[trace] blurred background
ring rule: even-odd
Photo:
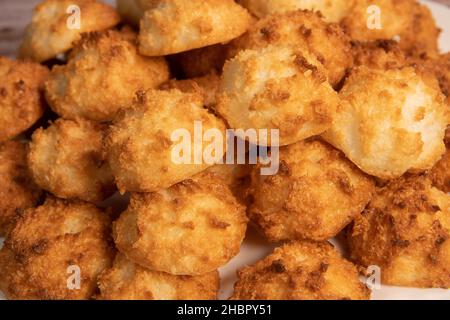
[[[41,1],[39,0],[0,0],[0,55],[4,55],[14,57],[23,35],[24,27],[28,24],[31,19],[33,7]],[[450,0],[429,0],[431,1],[438,2],[450,6]],[[106,0],[103,2],[114,4],[115,0]]]

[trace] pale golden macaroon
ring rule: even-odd
[[[247,137],[250,142],[262,145],[288,145],[315,135],[322,133],[331,127],[338,102],[338,95],[329,84],[323,72],[323,68],[316,58],[307,52],[297,50],[290,47],[270,46],[262,49],[241,51],[234,59],[227,61],[223,71],[218,97],[217,111],[228,123],[231,128],[248,130],[253,129],[279,130],[279,142],[271,141],[270,136],[261,138]]]
[[[361,213],[370,200],[375,187],[374,181],[362,172],[340,152],[324,142],[316,140],[306,140],[280,149],[280,165],[279,172],[272,176],[261,176],[261,166],[257,166],[253,169],[251,185],[248,192],[250,204],[248,210],[249,217],[265,235],[272,242],[301,239],[320,241],[329,239],[335,236],[356,217]]]
[[[174,89],[167,91],[157,91],[139,92],[133,107],[123,112],[110,128],[106,143],[108,158],[118,187],[121,192],[129,191],[136,192],[152,192],[163,188],[167,188],[192,176],[202,171],[221,160],[226,150],[225,141],[226,126],[222,121],[203,107],[204,100],[202,95],[193,93],[183,93],[178,90]],[[217,139],[213,138],[211,142],[205,142],[197,141],[207,132],[213,132],[218,134]],[[197,128],[198,135],[194,132]]]
[[[97,291],[97,276],[105,269],[111,266],[114,254],[110,237],[110,222],[107,215],[92,205],[81,202],[61,200],[49,196],[44,205],[34,209],[27,209],[16,222],[10,232],[0,253],[0,289],[8,299],[33,300],[47,300],[90,299]]]
[[[229,260],[238,254],[246,233],[247,219],[244,208],[232,194],[229,188],[218,176],[207,172],[186,180],[167,189],[152,193],[133,194],[128,208],[113,225],[113,235],[117,248],[131,260],[151,270],[164,272],[176,275],[199,275],[211,272],[226,264]]]
[[[174,62],[181,70],[184,76],[188,78],[196,78],[205,76],[211,73],[221,73],[226,60],[229,58],[229,46],[226,44],[218,44],[209,46],[180,53],[171,57]]]
[[[376,265],[381,268],[381,278],[383,283],[390,285],[426,288],[432,287],[441,288],[450,288],[450,196],[443,192],[433,187],[431,181],[426,176],[406,176],[394,181],[379,191],[361,216],[355,220],[353,228],[349,230],[348,239],[351,257],[354,261],[364,266]]]
[[[36,183],[42,188],[61,198],[70,199],[78,199],[93,202],[102,201],[114,193],[115,189],[113,176],[106,160],[106,156],[103,150],[103,142],[106,132],[105,126],[85,120],[67,120],[59,119],[46,129],[37,129],[33,135],[28,156],[29,168]]]
[[[197,276],[178,276],[146,269],[130,261],[123,255],[119,253],[116,257],[112,268],[104,271],[99,277],[98,284],[99,282],[100,293],[97,299],[102,300],[216,300],[220,282],[219,273],[216,271]]]
[[[215,73],[211,73],[207,75],[202,77],[182,80],[173,79],[167,82],[160,86],[160,89],[165,90],[177,89],[185,93],[193,93],[202,95],[204,98],[204,102],[205,106],[210,108],[214,108],[217,103],[217,93],[219,88],[220,82],[220,76]]]
[[[365,172],[383,179],[390,179],[398,177],[408,171],[424,171],[432,168],[445,152],[445,146],[443,141],[446,128],[450,118],[448,108],[434,76],[419,72],[411,67],[388,70],[370,69],[364,66],[355,69],[347,80],[340,93],[341,102],[332,128],[323,135],[325,139],[337,148],[343,151],[347,157]]]
[[[145,55],[152,56],[160,56],[177,53],[221,43],[227,42],[238,37],[247,31],[251,21],[251,17],[247,10],[235,3],[234,0],[193,0],[189,1],[181,0],[158,0],[153,3],[152,8],[146,11],[141,21],[139,38],[140,46],[140,52]]]
[[[399,41],[401,48],[409,52],[426,52],[434,54],[438,53],[438,46],[437,41],[440,32],[435,23],[432,15],[428,8],[414,0],[357,0],[354,4],[348,15],[342,20],[342,26],[346,31],[354,40],[363,41],[379,40],[382,39],[390,40],[394,39]]]
[[[119,109],[129,107],[132,103],[135,92],[139,90],[153,89],[169,79],[169,70],[168,65],[164,58],[151,58],[142,56],[138,53],[135,34],[131,30],[119,31],[109,31],[84,34],[71,53],[67,64],[62,66],[54,66],[49,79],[46,83],[46,97],[52,109],[62,117],[68,119],[73,119],[80,117],[96,121],[110,121],[115,117]]]
[[[319,14],[304,10],[298,10],[296,11],[272,15],[260,20],[250,28],[246,34],[230,43],[228,53],[232,56],[234,52],[241,50],[263,48],[270,45],[277,46],[291,46],[311,53],[323,66],[323,70],[332,85],[336,86],[346,74],[346,70],[352,66],[352,57],[350,39],[337,24],[324,22]]]
[[[120,18],[114,8],[106,4],[93,0],[45,0],[36,7],[34,11],[32,20],[26,30],[19,54],[21,58],[29,58],[38,62],[42,62],[56,57],[72,48],[74,42],[78,40],[82,33],[107,29],[112,27],[119,23]]]
[[[28,148],[26,144],[16,141],[0,142],[0,184],[2,187],[0,190],[0,236],[4,236],[12,223],[15,217],[24,210],[33,207],[37,204],[41,194],[40,190],[34,182],[28,169],[26,157]]]
[[[259,18],[263,18],[269,15],[299,10],[308,10],[321,13],[326,21],[331,22],[340,22],[350,11],[355,0],[238,0],[238,3],[242,4],[246,8],[253,14]]]
[[[44,83],[48,76],[49,72],[47,68],[36,63],[11,60],[5,57],[0,57],[0,141],[4,141],[15,137],[30,128],[40,119],[44,112],[45,104],[43,96],[43,91]]]
[[[364,284],[360,282],[357,268],[350,262],[341,257],[331,244],[324,242],[304,242],[288,243],[276,249],[271,255],[251,266],[246,267],[238,272],[238,280],[234,288],[233,300],[366,300],[370,299],[370,291]]]

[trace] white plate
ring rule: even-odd
[[[247,265],[253,264],[266,256],[272,251],[273,247],[264,240],[265,239],[252,230],[250,230],[238,256],[231,260],[227,265],[220,269],[221,281],[221,288],[219,296],[220,299],[226,299],[232,295],[234,282],[236,281],[236,271]],[[381,286],[382,289],[374,290],[372,294],[372,299],[377,300],[450,300],[450,290],[440,289],[416,289],[397,287],[385,286]],[[431,9],[439,26],[443,30],[440,40],[440,47],[443,52],[450,51],[450,8],[437,4],[424,1]],[[4,240],[0,238],[0,248]],[[338,247],[340,245],[335,241],[332,242]],[[4,298],[0,291],[0,300]]]

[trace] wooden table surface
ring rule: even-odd
[[[17,49],[22,39],[25,26],[29,23],[32,15],[32,10],[36,4],[40,2],[40,0],[0,0],[0,55],[14,57],[17,51]],[[433,1],[445,4],[450,6],[450,0],[433,0]],[[114,3],[114,0],[107,0],[104,2]]]

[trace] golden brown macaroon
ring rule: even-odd
[[[130,106],[136,91],[156,88],[161,84],[169,79],[169,72],[167,63],[164,58],[151,58],[142,56],[137,52],[136,37],[132,31],[126,30],[121,32],[115,31],[109,31],[84,34],[71,53],[67,65],[55,66],[52,71],[49,79],[46,83],[46,97],[52,109],[62,117],[68,119],[73,119],[80,117],[96,121],[108,121],[113,119],[119,110]]]
[[[450,288],[450,196],[432,186],[431,180],[424,176],[406,176],[392,182],[378,191],[374,198],[361,216],[355,220],[353,228],[349,230],[348,239],[352,259],[363,266],[378,265],[381,269],[382,282],[389,285],[426,288],[430,287],[443,288]]]
[[[202,95],[204,98],[204,103],[206,107],[210,108],[214,108],[216,105],[217,93],[219,88],[220,82],[220,76],[215,73],[211,73],[206,76],[184,80],[179,80],[173,79],[167,82],[160,86],[160,89],[165,90],[177,89],[185,93],[193,93]]]
[[[158,0],[153,2],[152,8],[146,11],[141,19],[139,40],[140,44],[140,52],[145,55],[152,56],[159,56],[178,53],[220,43],[224,43],[238,37],[247,31],[251,21],[251,17],[247,10],[235,3],[234,0],[193,0],[189,1],[181,0]]]
[[[443,142],[445,131],[450,118],[449,111],[434,75],[419,72],[411,67],[387,70],[370,69],[362,65],[354,70],[340,92],[341,102],[332,128],[323,135],[325,139],[337,148],[343,151],[347,157],[365,172],[383,179],[390,179],[398,177],[408,171],[424,171],[432,168],[445,152],[445,146]]]
[[[35,206],[40,198],[41,192],[32,179],[29,171],[27,165],[26,155],[28,146],[24,143],[13,141],[0,143],[0,184],[2,187],[0,190],[0,236],[5,235],[16,215],[21,213],[24,210]]]
[[[43,97],[43,91],[44,83],[48,76],[49,72],[47,68],[36,63],[11,60],[5,57],[0,57],[0,141],[4,141],[15,137],[31,127],[40,119],[44,112],[45,104]]]
[[[112,268],[104,271],[99,277],[100,296],[96,297],[100,300],[216,300],[220,284],[219,273],[215,271],[202,275],[196,276],[178,276],[146,269],[130,261],[123,255],[119,253],[116,257]]]
[[[346,158],[343,154],[326,143],[316,140],[307,140],[279,149],[280,168],[278,174],[271,176],[263,176],[260,172],[261,166],[255,166],[252,175],[252,182],[248,193],[250,205],[248,211],[250,219],[254,222],[270,241],[275,242],[287,240],[305,239],[317,241],[330,239],[336,235],[357,216],[361,213],[371,198],[375,185],[373,180],[362,172]]]
[[[70,199],[78,199],[93,202],[102,201],[114,193],[115,189],[113,176],[103,150],[103,140],[106,133],[105,126],[85,120],[66,120],[60,119],[45,129],[37,129],[33,135],[28,156],[28,162],[33,178],[40,187],[61,198]]]
[[[110,238],[110,222],[108,216],[92,205],[76,201],[59,200],[50,196],[43,205],[35,209],[28,209],[19,218],[11,230],[0,253],[0,289],[8,299],[33,300],[41,299],[46,300],[89,299],[94,295],[97,289],[97,276],[105,269],[111,266],[114,253]],[[78,290],[77,275],[80,281]]]
[[[113,225],[113,235],[117,248],[131,260],[151,270],[165,272],[176,275],[199,275],[211,272],[226,264],[229,260],[239,253],[240,246],[245,236],[247,221],[245,209],[235,198],[226,184],[217,175],[206,172],[175,185],[170,188],[153,193],[132,194],[130,206]]]
[[[238,279],[234,289],[233,300],[366,300],[370,299],[370,290],[359,281],[359,275],[357,269],[353,264],[341,257],[331,244],[324,242],[293,242],[276,249],[271,255],[251,266],[246,267],[238,272]]]
[[[410,53],[418,52],[427,52],[435,55],[438,51],[438,45],[437,41],[440,32],[435,23],[432,15],[428,8],[414,0],[357,0],[354,4],[348,15],[342,20],[342,25],[345,30],[354,40],[363,41],[379,40],[383,39],[388,40],[396,39],[400,44],[401,48]]]
[[[338,95],[329,84],[323,72],[323,68],[314,56],[307,52],[299,51],[290,47],[269,46],[263,49],[241,51],[234,59],[227,61],[223,72],[219,89],[217,111],[228,123],[231,128],[248,130],[253,129],[279,130],[279,140],[279,145],[287,145],[321,133],[330,128],[335,114],[338,101]],[[278,143],[270,139],[247,137],[250,142],[261,145],[270,145]]]
[[[124,111],[110,128],[106,143],[108,158],[118,187],[121,192],[129,191],[136,192],[152,192],[163,188],[167,188],[192,176],[204,170],[222,159],[225,152],[225,134],[226,128],[223,122],[203,107],[203,97],[199,94],[184,93],[175,89],[167,91],[157,91],[139,92],[132,108]],[[204,143],[198,148],[200,142],[194,143],[197,136],[194,131],[199,131],[201,124],[202,134],[210,130],[219,133],[223,141],[223,150],[218,149],[208,152],[211,145],[221,145],[220,141],[214,138],[212,142]]]
[[[107,29],[112,27],[119,23],[120,19],[114,8],[106,4],[93,0],[45,0],[36,7],[34,11],[32,21],[25,31],[25,36],[21,46],[19,54],[21,58],[29,58],[37,62],[42,62],[50,59],[71,49],[75,41],[79,40],[82,33]]]
[[[355,0],[238,0],[238,2],[248,9],[251,13],[260,18],[263,18],[269,15],[274,14],[295,11],[300,9],[305,10],[309,10],[321,13],[326,21],[331,22],[340,22],[349,12]]]
[[[263,48],[270,45],[277,46],[292,46],[311,53],[323,66],[323,71],[328,78],[332,86],[336,86],[342,79],[345,76],[346,70],[352,66],[352,58],[350,39],[337,24],[324,22],[319,14],[304,10],[298,10],[296,11],[279,14],[271,15],[259,21],[250,28],[248,32],[241,37],[235,40],[230,44],[229,55],[233,55],[233,51]]]

